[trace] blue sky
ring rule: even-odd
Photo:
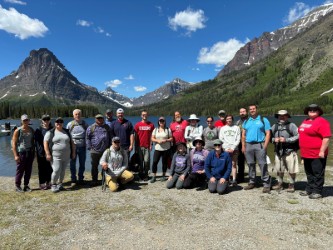
[[[264,32],[270,32],[288,25],[315,7],[331,1],[301,1],[281,0],[277,1],[257,0],[93,0],[0,0],[0,79],[8,75],[20,65],[32,49],[49,48],[65,66],[79,81],[103,90],[109,85],[116,91],[129,97],[137,97],[155,89],[177,77],[193,83],[214,78],[223,67],[246,42],[260,36]]]

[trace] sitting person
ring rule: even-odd
[[[169,189],[175,186],[176,186],[177,189],[181,189],[183,186],[184,180],[190,169],[190,163],[189,154],[187,154],[187,150],[185,144],[180,142],[178,143],[177,144],[177,149],[173,157],[170,169],[170,175],[166,184],[166,187]]]
[[[128,166],[128,159],[127,155],[124,151],[120,146],[120,137],[112,137],[112,143],[111,147],[105,150],[100,160],[100,164],[105,172],[105,180],[111,191],[113,192],[117,191],[119,186],[118,179],[121,184],[125,184],[133,180],[134,176],[130,171],[126,170]]]
[[[204,166],[206,175],[209,180],[208,184],[208,188],[211,193],[219,192],[217,194],[222,194],[226,192],[228,186],[228,182],[230,175],[232,167],[232,161],[230,157],[229,153],[222,151],[222,142],[219,138],[214,141],[214,151],[210,151],[205,161],[205,165]]]
[[[200,186],[206,188],[206,178],[204,166],[205,160],[209,152],[208,150],[204,149],[205,143],[201,138],[202,137],[198,137],[193,141],[193,145],[196,147],[190,151],[190,158],[191,170],[189,174],[186,178],[183,185],[183,188],[192,188]]]

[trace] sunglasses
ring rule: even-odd
[[[214,146],[221,146],[221,144],[214,144]]]
[[[62,120],[57,120],[59,121],[55,121],[55,123],[62,124],[65,122]]]
[[[164,122],[166,121],[162,119],[160,120],[158,121],[160,122]]]
[[[23,122],[29,121],[29,119],[24,119]]]
[[[114,141],[114,143],[119,144],[121,142],[119,141]]]
[[[312,112],[317,112],[319,110],[317,109],[310,109],[307,111]]]
[[[103,117],[99,117],[95,119],[101,120],[99,119],[105,119]]]
[[[50,118],[43,118],[45,119],[41,119],[44,121],[50,121]]]
[[[207,119],[207,123],[212,123],[214,121],[208,121]]]

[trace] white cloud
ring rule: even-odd
[[[289,24],[292,23],[298,19],[304,16],[312,10],[314,8],[312,8],[305,4],[301,2],[296,2],[294,6],[290,9],[288,15],[284,21]]]
[[[230,39],[226,42],[221,41],[216,43],[210,48],[205,47],[200,50],[198,58],[198,63],[201,64],[214,64],[218,67],[221,67],[223,65],[227,64],[234,56],[238,50],[246,44],[249,40],[248,38],[244,43],[234,38]]]
[[[163,16],[163,10],[161,6],[155,6],[158,11],[159,16]]]
[[[146,90],[147,90],[147,88],[143,86],[135,86],[134,89],[136,92],[142,92]]]
[[[48,30],[48,29],[43,22],[37,19],[33,19],[24,14],[20,13],[14,8],[9,8],[9,10],[5,9],[0,5],[0,30],[3,30],[9,33],[13,34],[23,40],[32,37],[43,37]]]
[[[11,3],[11,4],[26,5],[27,3],[22,1],[16,0],[4,0],[4,2]]]
[[[133,75],[131,74],[128,76],[123,78],[126,80],[134,80],[135,79]]]
[[[193,71],[200,71],[200,68],[192,68]]]
[[[98,33],[104,33],[105,32],[103,28],[99,27],[96,27],[98,28],[94,30]]]
[[[323,3],[325,4],[329,4],[333,3],[333,0],[328,0]]]
[[[84,27],[89,27],[93,25],[93,23],[88,21],[79,19],[78,21],[77,19],[76,25],[78,25]]]
[[[105,85],[112,88],[115,88],[118,87],[121,83],[122,85],[122,81],[118,79],[114,79],[116,80],[112,80],[105,82]]]
[[[168,19],[170,28],[176,31],[179,27],[185,29],[186,31],[186,35],[191,35],[191,33],[196,31],[197,29],[201,29],[205,28],[205,23],[207,19],[204,14],[204,11],[199,9],[195,11],[190,8],[187,8],[186,10],[179,12],[177,12],[173,18],[169,17]]]

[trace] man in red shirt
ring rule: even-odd
[[[140,161],[140,166],[139,175],[142,180],[147,181],[148,181],[148,174],[150,167],[150,152],[152,148],[151,140],[153,129],[154,131],[154,124],[149,121],[148,120],[148,113],[145,109],[141,112],[141,116],[142,120],[136,124],[134,128],[135,134],[135,139],[136,151],[138,152]]]
[[[173,149],[174,153],[176,151],[176,147],[175,145],[180,142],[186,144],[186,140],[184,136],[185,130],[188,125],[189,125],[188,121],[184,120],[181,115],[179,111],[176,111],[174,114],[174,118],[172,123],[171,121],[170,127],[173,137],[173,145],[174,145]]]
[[[226,124],[226,119],[225,121],[226,113],[224,110],[220,110],[218,113],[218,115],[220,119],[221,120],[217,120],[214,125],[218,130]]]

